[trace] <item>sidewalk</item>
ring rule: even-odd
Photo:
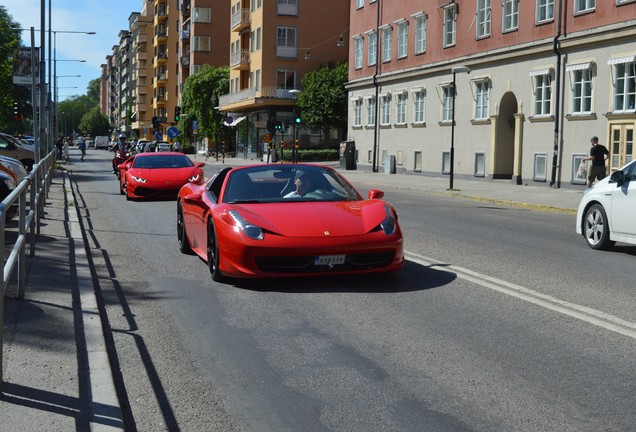
[[[68,176],[64,171],[56,171],[41,224],[41,232],[37,239],[35,256],[27,260],[28,271],[26,297],[23,302],[16,299],[15,284],[8,284],[5,309],[2,395],[0,399],[0,428],[3,432],[24,431],[115,431],[123,430],[122,416],[115,390],[105,347],[103,332],[71,186]]]
[[[0,399],[1,432],[26,431],[61,431],[82,430],[103,431],[124,430],[124,425],[105,346],[103,330],[87,258],[71,182],[66,171],[56,171],[36,247],[36,257],[29,258],[26,299],[22,303],[15,298],[15,284],[9,285],[5,305],[3,373],[3,393]],[[338,169],[364,193],[371,188],[383,189],[390,200],[390,191],[407,190],[422,194],[422,199],[431,194],[484,201],[499,205],[511,205],[546,211],[556,211],[573,215],[583,191],[572,189],[553,189],[545,185],[517,186],[505,181],[454,179],[455,191],[448,191],[449,178],[414,175],[374,173],[362,170],[340,170],[338,162],[325,163]],[[224,165],[234,166],[261,162],[255,160],[229,158],[222,162],[210,158],[205,164],[213,170]],[[204,157],[198,156],[195,160],[202,161]]]

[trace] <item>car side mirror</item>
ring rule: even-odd
[[[202,196],[202,192],[194,192],[196,193],[187,194],[184,198],[185,201],[189,203],[195,204],[201,202]]]
[[[371,189],[370,191],[369,189],[368,198],[371,199],[380,199],[384,197],[384,192],[380,190],[375,189]]]
[[[624,174],[621,170],[613,172],[610,176],[610,181],[617,183],[618,186],[621,186],[624,182]]]
[[[201,168],[205,166],[205,162],[198,162],[197,165],[197,167]]]

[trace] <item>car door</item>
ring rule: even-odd
[[[617,235],[630,237],[636,240],[636,225],[634,221],[636,217],[636,161],[623,170],[625,174],[624,178],[625,180],[623,184],[615,188],[612,192],[612,201],[609,218],[610,222],[610,226],[614,234]]]

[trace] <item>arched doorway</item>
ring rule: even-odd
[[[516,115],[518,110],[517,99],[513,92],[506,92],[503,96],[499,104],[499,110],[495,121],[493,157],[493,168],[492,172],[493,179],[508,179],[515,180],[514,177],[519,177],[516,181],[520,181],[520,173],[515,172],[515,152],[517,144],[515,138],[519,135],[515,133],[517,128],[521,126],[518,123],[519,119]]]

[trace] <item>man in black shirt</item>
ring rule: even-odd
[[[598,143],[598,137],[594,136],[591,139],[592,147],[590,151],[590,156],[583,160],[592,160],[592,165],[589,171],[588,180],[588,187],[592,187],[594,180],[601,180],[606,177],[606,162],[609,152],[606,147]]]

